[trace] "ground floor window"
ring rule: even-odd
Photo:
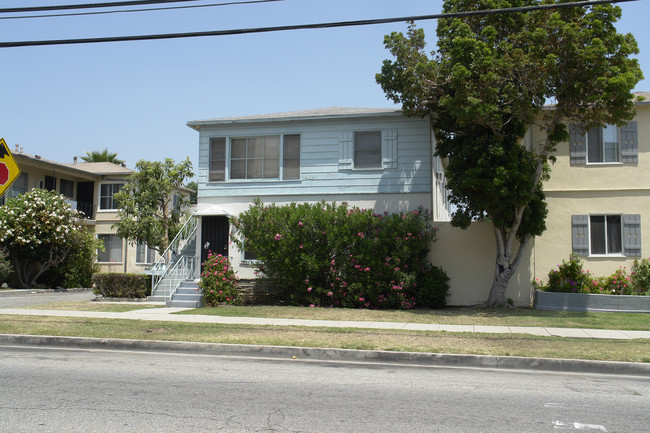
[[[98,262],[103,263],[116,263],[122,261],[122,251],[123,243],[122,239],[115,235],[109,234],[99,234],[98,239],[102,241],[104,246],[104,251],[98,250]]]
[[[621,215],[590,215],[590,232],[591,254],[598,254],[602,255],[609,254],[622,254],[622,238]]]
[[[572,215],[572,249],[574,253],[583,256],[601,256],[605,255],[637,257],[641,257],[641,214],[593,214],[589,215]]]
[[[139,242],[136,247],[136,264],[153,264],[155,261],[155,250],[149,247],[145,243]]]

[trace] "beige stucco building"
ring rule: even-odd
[[[75,156],[73,163],[64,163],[48,160],[38,155],[25,154],[19,147],[11,152],[21,171],[20,175],[0,200],[1,206],[7,197],[15,196],[35,188],[41,188],[55,191],[65,196],[73,207],[85,215],[84,223],[104,242],[105,251],[98,251],[98,263],[102,272],[141,272],[157,260],[156,252],[145,245],[137,245],[115,235],[116,230],[112,227],[118,220],[118,209],[113,196],[124,184],[132,170],[123,165],[118,165],[107,162],[86,163],[77,161]]]
[[[552,165],[550,179],[543,185],[548,205],[547,230],[532,241],[517,272],[510,281],[506,295],[517,305],[529,305],[533,298],[532,280],[546,281],[548,273],[574,252],[583,260],[584,269],[596,276],[609,276],[622,266],[629,272],[635,258],[650,257],[650,101],[637,103],[637,113],[634,119],[623,127],[609,126],[585,132],[574,126],[570,127],[571,141],[557,145],[556,162]],[[474,223],[466,232],[452,227],[442,221],[438,240],[432,248],[432,261],[446,270],[450,277],[451,293],[448,303],[452,305],[472,305],[486,302],[494,272],[496,249],[492,225],[488,223]],[[544,139],[543,131],[532,129],[529,138],[535,142]],[[638,93],[643,96],[650,97],[650,93]]]

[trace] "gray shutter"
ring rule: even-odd
[[[397,168],[397,162],[398,158],[397,149],[397,142],[398,130],[383,130],[382,149],[382,168],[389,169],[393,169]]]
[[[339,155],[338,166],[339,170],[351,170],[353,167],[353,135],[351,131],[347,131],[340,134],[339,143]]]
[[[622,163],[638,163],[638,134],[637,123],[635,120],[620,128],[621,151]]]
[[[585,133],[583,129],[580,125],[574,124],[569,124],[570,142],[570,165],[586,165],[586,152],[587,154]]]
[[[639,214],[627,214],[623,216],[623,251],[625,256],[640,257],[641,255],[641,219]]]
[[[589,215],[572,215],[571,219],[572,225],[572,251],[581,256],[589,256],[589,227],[588,223],[589,219]]]

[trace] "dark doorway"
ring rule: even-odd
[[[228,257],[229,231],[229,222],[227,216],[202,216],[202,223],[201,252],[201,263],[205,262],[209,252]]]
[[[93,206],[94,186],[94,182],[78,182],[77,187],[77,209],[85,214],[86,218],[93,219]]]

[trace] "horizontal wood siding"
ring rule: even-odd
[[[198,180],[199,184],[199,197],[250,196],[361,193],[419,193],[431,191],[431,135],[428,120],[386,116],[363,119],[320,120],[281,122],[262,124],[205,126],[201,128],[200,137]],[[258,180],[207,182],[210,137],[225,137],[275,135],[280,134],[301,134],[301,179],[288,181],[268,180]],[[397,131],[397,147],[398,153],[397,168],[370,170],[341,170],[339,166],[339,142],[341,133],[370,130]]]

